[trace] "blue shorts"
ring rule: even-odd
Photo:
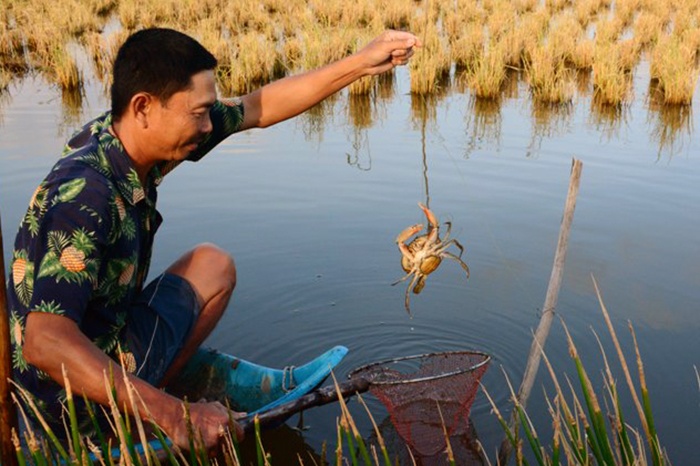
[[[159,384],[168,368],[182,348],[193,328],[199,314],[201,305],[195,291],[187,280],[175,274],[164,273],[150,283],[132,305],[127,316],[126,331],[126,343],[129,351],[133,356],[132,363],[136,366],[131,368],[135,375],[155,386]]]

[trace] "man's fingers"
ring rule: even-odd
[[[401,49],[393,50],[391,54],[393,58],[403,58],[408,59],[413,56],[414,52],[413,48],[409,49]]]
[[[388,42],[397,42],[396,46],[398,49],[402,45],[405,47],[419,46],[418,47],[422,46],[420,39],[412,33],[404,31],[388,30],[384,36],[384,40]]]

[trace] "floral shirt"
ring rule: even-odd
[[[114,356],[118,345],[124,348],[123,330],[126,318],[125,310],[142,289],[149,267],[154,236],[163,218],[156,209],[157,187],[164,176],[180,162],[170,162],[154,167],[149,174],[146,186],[142,186],[135,170],[121,143],[109,130],[112,120],[111,112],[107,112],[85,126],[73,136],[66,146],[62,157],[34,192],[16,238],[7,286],[12,348],[12,358],[15,380],[30,392],[49,417],[55,409],[46,409],[65,399],[65,391],[45,374],[28,364],[21,353],[26,319],[29,312],[44,312],[62,315],[74,320],[84,334],[106,353]],[[213,130],[194,152],[187,159],[197,161],[225,138],[239,130],[243,117],[243,105],[236,99],[216,101],[210,112]]]

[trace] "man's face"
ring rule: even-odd
[[[210,110],[216,99],[215,77],[212,70],[204,70],[192,76],[192,87],[174,94],[164,103],[156,99],[149,120],[149,141],[154,159],[159,161],[166,160],[183,160],[196,149],[203,139],[212,129]]]

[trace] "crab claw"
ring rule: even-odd
[[[423,204],[419,202],[418,205],[424,213],[429,223],[429,229],[432,229],[438,227],[438,220],[437,218],[432,211]]]
[[[399,245],[405,241],[409,238],[423,229],[423,224],[416,224],[411,226],[410,226],[405,229],[397,236],[396,241]]]

